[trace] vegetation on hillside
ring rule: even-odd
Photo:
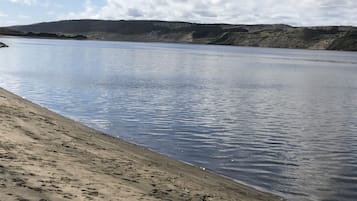
[[[111,40],[126,41],[168,42],[210,44],[229,45],[248,46],[286,48],[318,49],[339,50],[357,50],[357,28],[344,26],[308,27],[294,27],[280,24],[268,25],[241,25],[219,24],[201,24],[181,22],[149,21],[123,21],[87,20],[70,20],[37,24],[22,26],[16,26],[5,28],[0,28],[0,34],[25,36],[30,37],[47,37],[79,39]]]

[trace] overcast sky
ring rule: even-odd
[[[51,21],[67,19],[109,19],[113,20],[128,19],[141,19],[185,21],[204,23],[260,24],[282,23],[297,26],[338,25],[352,25],[357,26],[357,0],[129,0],[35,0],[0,0],[0,26],[4,26],[22,24],[27,24],[45,21]]]

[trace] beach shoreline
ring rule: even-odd
[[[199,168],[180,162],[137,145],[132,144],[90,128],[53,112],[0,88],[0,157],[0,197],[5,200],[107,200],[238,200],[284,200],[280,197],[269,193],[263,192]]]

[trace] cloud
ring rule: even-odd
[[[50,10],[51,11],[47,11],[46,14],[46,15],[51,16],[55,16],[56,14],[54,11]]]
[[[49,0],[8,0],[8,1],[13,3],[25,5],[30,6],[35,6],[33,5],[39,6],[45,8],[50,8],[54,9],[59,8],[63,8],[63,5],[60,3]]]
[[[30,19],[30,16],[24,15],[19,15],[17,16],[20,20],[21,19],[25,20]]]
[[[144,15],[141,10],[140,10],[136,8],[132,8],[128,9],[128,13],[127,11],[128,16],[136,18],[134,17],[140,17]]]
[[[91,0],[86,0],[82,12],[70,12],[62,18],[71,19],[81,19],[85,18],[92,19],[110,19],[114,20],[125,19],[148,19],[161,20],[184,21],[207,23],[216,23],[253,24],[262,23],[266,24],[273,23],[284,23],[294,25],[357,25],[357,1],[353,0],[266,0],[190,0],[133,0],[129,1],[123,0],[106,0],[104,5],[99,7],[93,4]]]
[[[37,0],[9,0],[10,2],[23,4],[30,5],[37,3]]]
[[[8,17],[8,14],[4,13],[0,11],[0,18],[4,18]]]
[[[70,19],[98,19],[100,18],[97,12],[98,12],[97,7],[93,4],[91,0],[86,0],[83,7],[84,7],[84,10],[78,13],[72,12],[71,12],[64,16],[59,17],[61,18]]]

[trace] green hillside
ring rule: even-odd
[[[268,25],[242,25],[220,24],[201,24],[181,22],[151,21],[116,21],[94,20],[67,20],[69,21],[48,22],[22,26],[15,26],[0,29],[0,34],[7,35],[21,35],[29,37],[52,37],[78,39],[125,41],[160,42],[190,43],[247,46],[285,48],[317,49],[338,50],[344,50],[353,51],[357,50],[357,28],[344,26],[308,27],[294,27],[280,24]]]

